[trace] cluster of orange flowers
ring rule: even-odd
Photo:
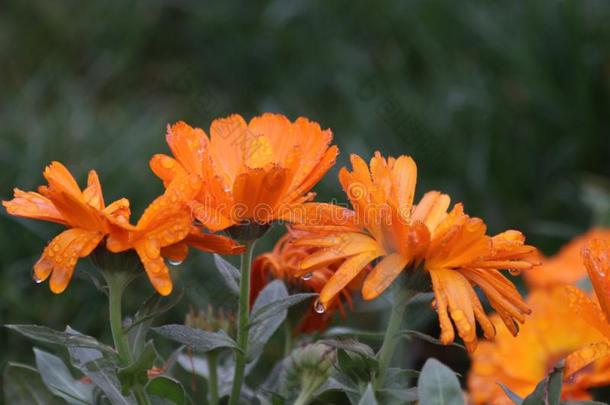
[[[519,231],[509,230],[490,236],[482,219],[467,215],[459,202],[450,208],[450,196],[437,191],[429,191],[416,203],[417,166],[411,157],[384,158],[377,152],[368,163],[357,155],[351,155],[352,169],[342,168],[338,178],[352,208],[312,201],[315,195],[310,191],[334,164],[338,153],[330,131],[302,117],[293,122],[279,114],[263,114],[247,123],[239,114],[213,121],[208,134],[181,121],[168,127],[166,139],[173,155],[155,154],[149,163],[153,171],[163,182],[166,191],[151,203],[135,226],[130,223],[129,201],[123,198],[106,206],[96,172],[90,171],[87,187],[82,191],[66,167],[54,161],[43,173],[49,184],[32,193],[15,189],[15,199],[2,203],[12,215],[60,223],[68,228],[49,243],[35,267],[36,282],[50,278],[51,291],[58,293],[67,288],[77,261],[101,245],[113,253],[135,249],[154,288],[164,296],[172,291],[172,282],[165,260],[182,261],[190,248],[225,254],[239,254],[243,249],[239,242],[218,233],[246,224],[268,225],[278,220],[293,224],[271,252],[260,255],[253,263],[252,301],[270,278],[282,278],[294,286],[320,293],[298,330],[311,331],[325,327],[337,309],[342,315],[358,290],[366,301],[376,298],[397,281],[401,274],[425,273],[435,297],[434,304],[440,322],[442,343],[449,344],[458,333],[471,353],[477,348],[477,323],[488,340],[474,355],[470,384],[478,393],[472,397],[481,403],[488,403],[497,390],[487,379],[502,379],[518,392],[526,392],[557,359],[574,352],[569,363],[572,380],[566,386],[579,397],[585,380],[588,387],[604,380],[597,374],[582,374],[582,368],[610,348],[610,325],[601,322],[608,312],[607,245],[591,245],[585,254],[587,268],[598,295],[600,306],[576,289],[557,291],[546,275],[560,275],[560,283],[576,281],[560,271],[558,261],[541,258]],[[539,289],[525,301],[501,270],[516,274],[524,270],[528,281]],[[518,352],[545,338],[544,349],[534,361]],[[582,312],[572,317],[560,302],[564,293]],[[516,345],[513,337],[532,309],[534,314],[519,336],[527,345]],[[496,314],[488,317],[476,289],[482,291]],[[559,329],[577,324],[579,330],[562,340]],[[593,355],[581,350],[583,341],[595,343]],[[587,271],[576,264],[573,276],[579,278]],[[529,271],[543,259],[542,270]],[[575,262],[574,253],[563,253]]]
[[[561,359],[566,359],[562,395],[563,400],[582,400],[591,399],[589,388],[610,385],[610,229],[593,229],[566,245],[556,256],[543,260],[543,264],[533,271],[523,273],[530,289],[527,303],[533,313],[516,338],[500,330],[493,342],[484,342],[472,356],[472,366],[468,381],[471,403],[476,404],[509,405],[513,403],[497,383],[501,383],[520,396],[527,396]],[[593,293],[587,293],[583,289],[589,279],[593,287]],[[491,322],[498,324],[501,320],[494,315]]]

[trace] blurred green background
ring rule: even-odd
[[[468,213],[485,218],[492,233],[507,228],[523,229],[529,240],[548,253],[595,222],[602,222],[609,202],[604,196],[610,174],[610,4],[605,0],[464,1],[421,0],[364,2],[340,1],[203,2],[189,1],[89,1],[4,0],[0,2],[0,198],[9,199],[14,186],[29,190],[42,183],[41,169],[52,160],[62,160],[83,183],[90,167],[99,171],[107,201],[125,196],[131,199],[135,218],[163,187],[147,167],[151,154],[168,150],[164,141],[165,125],[180,119],[207,129],[212,119],[237,111],[247,118],[265,111],[281,112],[292,118],[303,115],[332,129],[342,153],[337,165],[317,188],[321,200],[344,199],[335,176],[352,151],[368,158],[376,149],[385,154],[411,154],[419,164],[419,190],[440,189],[465,203]],[[31,281],[30,270],[45,244],[60,227],[12,218],[0,214],[0,323],[38,323],[61,329],[67,324],[109,342],[104,298],[90,283],[77,278],[64,294],[57,296]],[[185,300],[165,321],[179,322],[188,308],[222,300],[226,295],[204,254],[194,254],[180,269],[182,284],[189,285]],[[0,334],[0,368],[9,360],[31,359],[31,342],[1,329]],[[426,346],[425,356],[432,353],[461,371],[466,367],[466,357],[462,352]],[[134,311],[140,299],[152,292],[143,280],[137,293],[127,303],[127,311]],[[362,317],[360,327],[379,328],[378,317]]]

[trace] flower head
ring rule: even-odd
[[[204,131],[182,122],[169,126],[166,138],[174,157],[155,154],[150,163],[152,170],[167,184],[179,174],[188,173],[200,176],[202,185],[198,194],[188,201],[195,217],[211,231],[222,230],[241,223],[267,224],[275,220],[290,220],[301,205],[314,197],[309,191],[322,177],[334,163],[338,150],[336,146],[329,146],[332,139],[331,130],[322,130],[319,125],[304,118],[291,122],[283,115],[266,113],[246,123],[240,115],[234,115],[212,121],[209,139]]]
[[[600,340],[603,335],[565,304],[566,300],[565,294],[560,287],[546,290],[537,290],[531,293],[527,300],[527,304],[532,310],[532,314],[516,338],[511,336],[506,329],[498,328],[494,342],[482,342],[477,351],[471,355],[472,364],[468,380],[470,398],[473,404],[510,405],[512,402],[497,383],[501,383],[520,396],[526,396],[534,390],[538,382],[546,376],[558,361],[592,341]],[[587,369],[575,374],[568,372],[564,373],[564,382],[562,390],[562,399],[589,399],[588,388],[610,383],[610,361],[602,360],[594,363]],[[491,322],[498,327],[502,322],[500,315],[492,315]]]
[[[590,364],[599,359],[608,358],[610,354],[610,242],[603,240],[591,240],[582,250],[582,257],[594,290],[594,299],[575,287],[569,286],[565,288],[568,298],[569,305],[576,315],[598,331],[601,335],[596,339],[590,339],[585,347],[571,354],[566,361],[566,375],[577,375]]]
[[[477,341],[475,319],[481,324],[486,336],[492,338],[495,332],[472,286],[477,285],[485,292],[491,304],[502,316],[507,326],[513,333],[518,332],[514,320],[523,322],[525,313],[529,312],[516,289],[498,270],[503,269],[518,271],[531,268],[534,263],[530,255],[535,249],[524,244],[524,237],[520,232],[510,230],[492,237],[486,234],[486,227],[482,219],[470,217],[464,213],[462,205],[458,204],[447,214],[451,198],[436,191],[426,193],[416,206],[413,202],[416,180],[416,165],[409,156],[385,159],[377,152],[368,166],[360,157],[352,155],[351,159],[353,168],[351,172],[344,168],[340,172],[340,180],[354,210],[353,217],[339,225],[332,224],[315,228],[327,229],[327,234],[319,237],[302,237],[295,244],[318,249],[301,263],[301,273],[342,258],[342,263],[320,293],[320,302],[325,306],[374,260],[379,259],[376,265],[366,276],[362,290],[363,297],[368,300],[379,297],[405,269],[420,267],[430,274],[442,331],[441,339],[446,345],[454,340],[454,324],[470,351],[475,349]]]
[[[89,255],[113,228],[113,222],[119,222],[129,215],[129,201],[125,199],[118,200],[107,206],[104,201],[101,187],[97,173],[93,170],[89,171],[87,187],[81,190],[71,173],[60,162],[53,162],[42,172],[49,185],[39,187],[39,192],[27,192],[14,188],[14,199],[2,202],[10,215],[58,223],[68,228],[53,239],[44,250],[41,257],[34,266],[34,278],[39,283],[50,277],[50,289],[55,293],[62,293],[69,284],[78,259]]]
[[[529,286],[534,288],[551,287],[558,285],[574,285],[587,276],[587,270],[582,260],[581,253],[582,249],[590,242],[595,239],[600,239],[610,241],[610,229],[604,228],[593,228],[583,234],[578,236],[562,247],[559,253],[547,259],[543,259],[542,264],[531,271],[525,271],[523,274]]]
[[[337,269],[341,261],[324,265],[304,274],[300,270],[300,262],[311,253],[311,248],[295,245],[293,241],[300,236],[304,236],[305,232],[289,229],[287,233],[278,240],[272,251],[259,255],[252,263],[252,278],[250,298],[251,306],[258,295],[269,281],[273,279],[280,279],[296,289],[302,291],[320,292]],[[312,301],[308,311],[295,330],[296,333],[308,333],[325,330],[337,310],[344,318],[345,314],[344,302],[352,308],[351,291],[361,288],[361,279],[354,281],[328,304],[323,311],[316,309],[317,301]]]
[[[49,185],[39,187],[39,192],[25,192],[19,189],[14,189],[14,199],[2,202],[9,214],[29,218],[59,223],[69,228],[58,235],[45,248],[41,257],[34,266],[34,278],[39,283],[50,277],[50,288],[55,293],[62,293],[69,283],[79,258],[87,256],[106,238],[106,248],[116,253],[132,249],[136,251],[142,262],[153,286],[161,295],[168,295],[172,289],[172,283],[164,259],[183,261],[190,246],[206,251],[230,254],[240,252],[242,247],[231,239],[218,235],[202,234],[192,223],[190,212],[182,200],[199,191],[200,183],[192,176],[179,176],[168,187],[165,193],[150,204],[136,226],[129,224],[130,214],[129,201],[123,198],[105,206],[102,190],[97,173],[93,170],[89,172],[87,187],[82,191],[70,173],[60,162],[52,162],[43,173]]]

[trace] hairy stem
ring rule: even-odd
[[[208,390],[210,394],[210,405],[217,405],[219,401],[218,392],[218,386],[217,363],[217,353],[214,351],[210,351],[207,356],[208,360],[209,375],[208,384]]]
[[[105,276],[108,288],[109,312],[110,324],[114,345],[118,353],[120,363],[123,367],[127,366],[133,362],[133,357],[126,338],[123,332],[122,319],[122,298],[124,290],[131,280],[133,276],[120,272],[106,272]],[[141,385],[137,384],[131,388],[139,405],[150,405],[150,401],[145,391]]]
[[[250,278],[252,257],[256,240],[250,240],[245,243],[246,248],[245,252],[241,254],[241,267],[240,290],[238,316],[237,341],[238,348],[235,352],[235,371],[229,405],[238,405],[244,376],[247,357],[249,309]]]
[[[389,366],[399,339],[398,335],[407,305],[413,296],[417,295],[416,291],[409,290],[401,286],[394,287],[394,299],[389,321],[388,322],[382,345],[378,353],[379,369],[374,381],[374,386],[377,390],[382,387],[387,370]]]

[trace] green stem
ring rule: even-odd
[[[126,338],[123,332],[122,319],[122,299],[123,293],[126,287],[132,280],[134,276],[120,272],[105,272],[108,289],[109,311],[110,325],[115,348],[118,352],[120,364],[125,367],[133,362],[133,357]],[[132,387],[133,392],[139,405],[150,405],[150,401],[144,389],[141,385],[137,384]]]
[[[109,294],[109,313],[111,330],[114,344],[119,356],[119,359],[122,366],[128,366],[133,360],[132,355],[123,332],[122,321],[122,297],[125,287],[125,280],[121,273],[115,273],[117,274],[112,274],[107,278]]]
[[[217,405],[219,401],[218,392],[218,387],[217,364],[217,352],[212,351],[207,354],[208,362],[209,373],[208,386],[208,390],[210,394],[210,405]]]
[[[388,322],[382,345],[378,353],[379,365],[379,371],[376,376],[374,382],[374,387],[377,389],[382,387],[386,373],[394,353],[397,344],[399,340],[398,332],[399,332],[407,305],[411,299],[417,292],[405,288],[397,285],[394,289],[394,299],[389,321]]]
[[[243,382],[247,357],[248,333],[250,282],[250,271],[253,253],[256,240],[250,240],[245,243],[246,250],[241,256],[241,266],[240,291],[238,317],[237,340],[238,350],[235,351],[235,371],[229,405],[237,405],[239,402],[242,384]]]
[[[314,384],[310,383],[303,387],[293,405],[305,405],[309,404],[315,392],[320,385],[321,384]]]

